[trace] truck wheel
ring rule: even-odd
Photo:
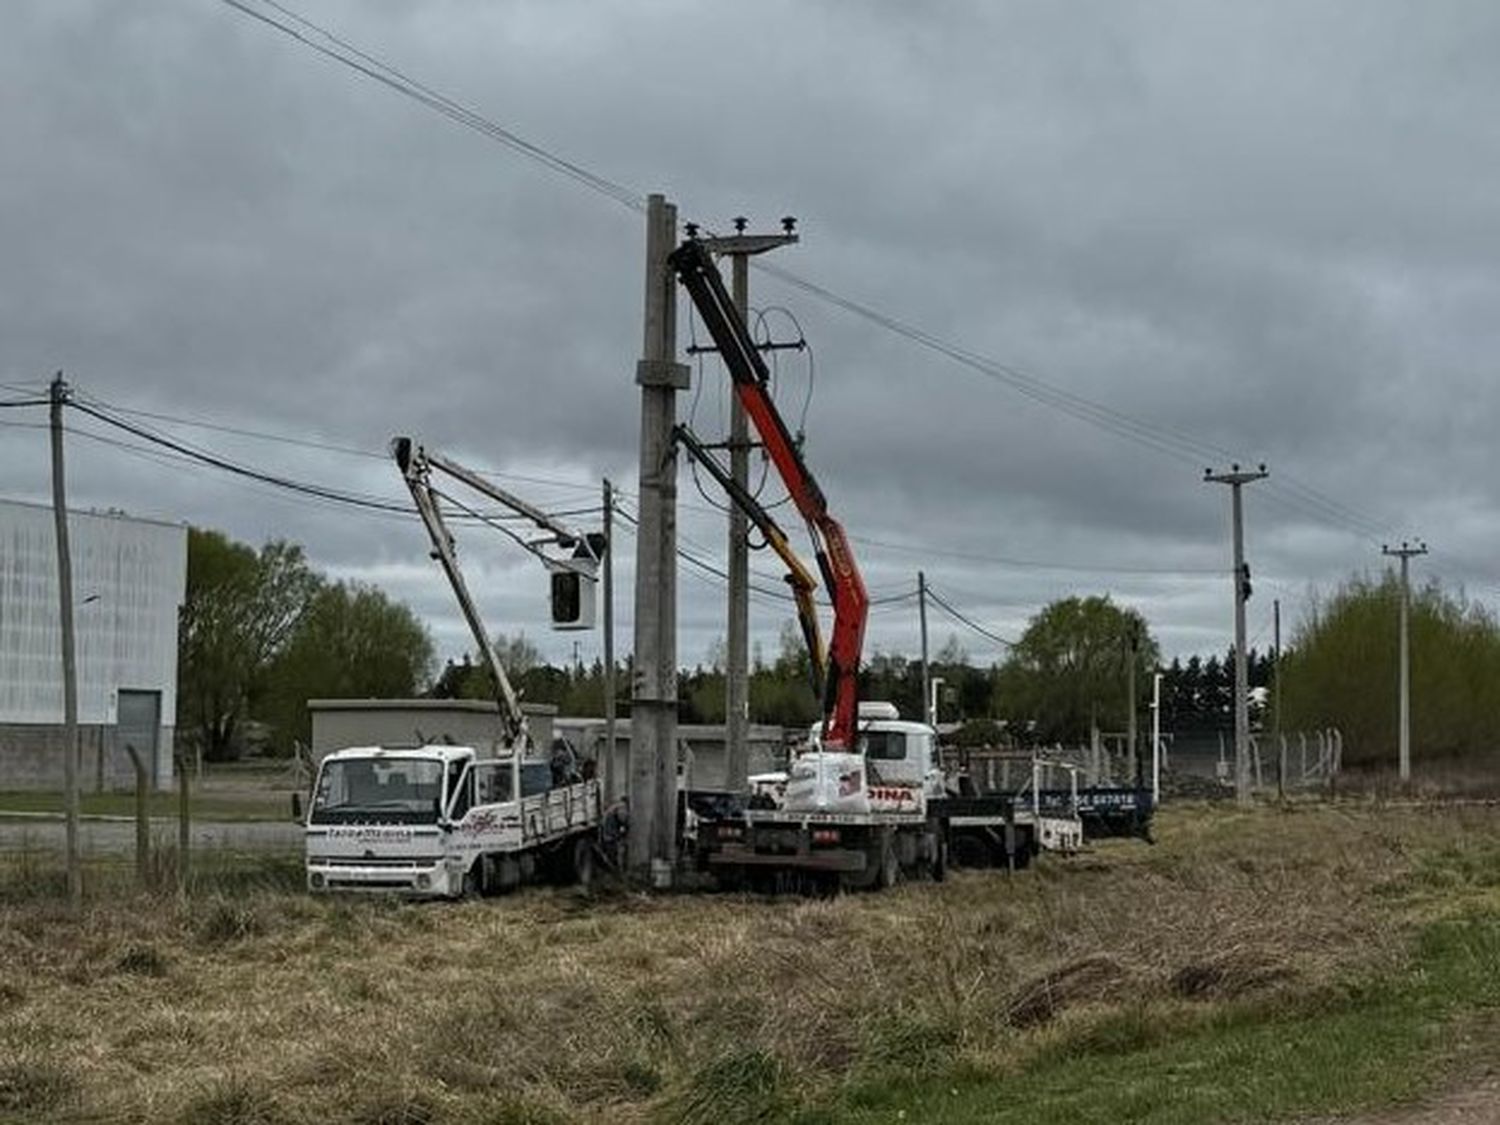
[[[471,900],[479,898],[483,894],[484,884],[481,874],[482,859],[477,859],[464,874],[461,887],[460,897],[465,900]]]
[[[945,881],[947,872],[948,860],[948,843],[945,837],[939,836],[935,840],[935,854],[931,862],[930,872],[932,880],[940,883]]]

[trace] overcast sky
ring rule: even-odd
[[[1167,655],[1222,651],[1232,642],[1228,489],[1202,482],[1203,468],[1267,462],[1272,477],[1246,489],[1251,641],[1266,648],[1275,597],[1290,633],[1314,593],[1381,564],[1380,543],[1424,536],[1433,552],[1414,567],[1493,605],[1498,596],[1493,356],[1500,338],[1500,8],[1491,3],[974,3],[758,4],[289,0],[294,10],[528,140],[639,194],[664,191],[685,217],[720,229],[740,213],[764,230],[795,214],[803,240],[774,264],[1040,382],[1051,405],[758,272],[751,304],[791,310],[814,356],[779,355],[776,396],[855,547],[876,599],[866,650],[916,652],[915,588],[917,568],[964,615],[1008,638],[1052,598],[1103,593],[1144,613]],[[380,456],[391,434],[411,433],[547,508],[593,507],[608,474],[633,506],[637,473],[644,219],[635,212],[322,56],[217,0],[8,0],[0,66],[0,397],[35,388],[60,368],[79,391],[161,431],[247,465],[360,493],[404,498],[397,470]],[[140,442],[74,415],[68,481],[74,503],[215,527],[248,542],[290,538],[332,575],[376,583],[429,621],[444,656],[468,642],[417,519],[344,508],[100,440]],[[459,544],[492,631],[524,632],[552,658],[598,655],[600,635],[548,633],[543,570],[496,533],[464,530]],[[0,492],[24,500],[48,496],[45,411],[0,411]],[[680,660],[696,664],[724,631],[723,585],[688,565],[680,572]],[[717,566],[725,555],[724,522],[683,473],[682,547]],[[707,362],[680,410],[710,440],[726,426],[725,376]],[[934,646],[954,635],[977,662],[1000,658],[1001,647],[934,609]],[[771,657],[791,606],[757,595],[752,632]],[[618,540],[622,653],[630,641],[634,541]],[[187,425],[186,419],[342,448],[318,449]],[[775,558],[755,555],[760,586],[780,587]],[[796,335],[791,318],[773,310],[765,321],[778,340]]]

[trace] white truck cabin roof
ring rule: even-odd
[[[471,747],[445,744],[434,744],[407,748],[374,746],[350,747],[326,754],[323,761],[358,760],[388,758],[433,760],[448,764],[455,761],[466,760],[480,757],[478,751]]]

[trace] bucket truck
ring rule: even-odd
[[[543,756],[534,745],[519,699],[499,659],[464,580],[430,475],[436,469],[528,518],[548,533],[547,543],[573,552],[573,559],[553,560],[529,544],[555,570],[590,573],[605,545],[598,537],[576,535],[549,516],[453,461],[414,446],[409,438],[397,437],[392,452],[473,637],[494,689],[498,718],[497,736],[491,746],[354,747],[329,754],[320,765],[306,823],[307,884],[312,891],[384,891],[420,896],[460,897],[508,889],[540,877],[588,884],[605,818],[599,782],[565,752]]]

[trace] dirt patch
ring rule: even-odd
[[[1316,1119],[1304,1125],[1493,1125],[1500,1120],[1500,1076],[1491,1069],[1477,1077],[1471,1076],[1461,1083],[1450,1086],[1447,1090],[1416,1105],[1345,1117]]]

